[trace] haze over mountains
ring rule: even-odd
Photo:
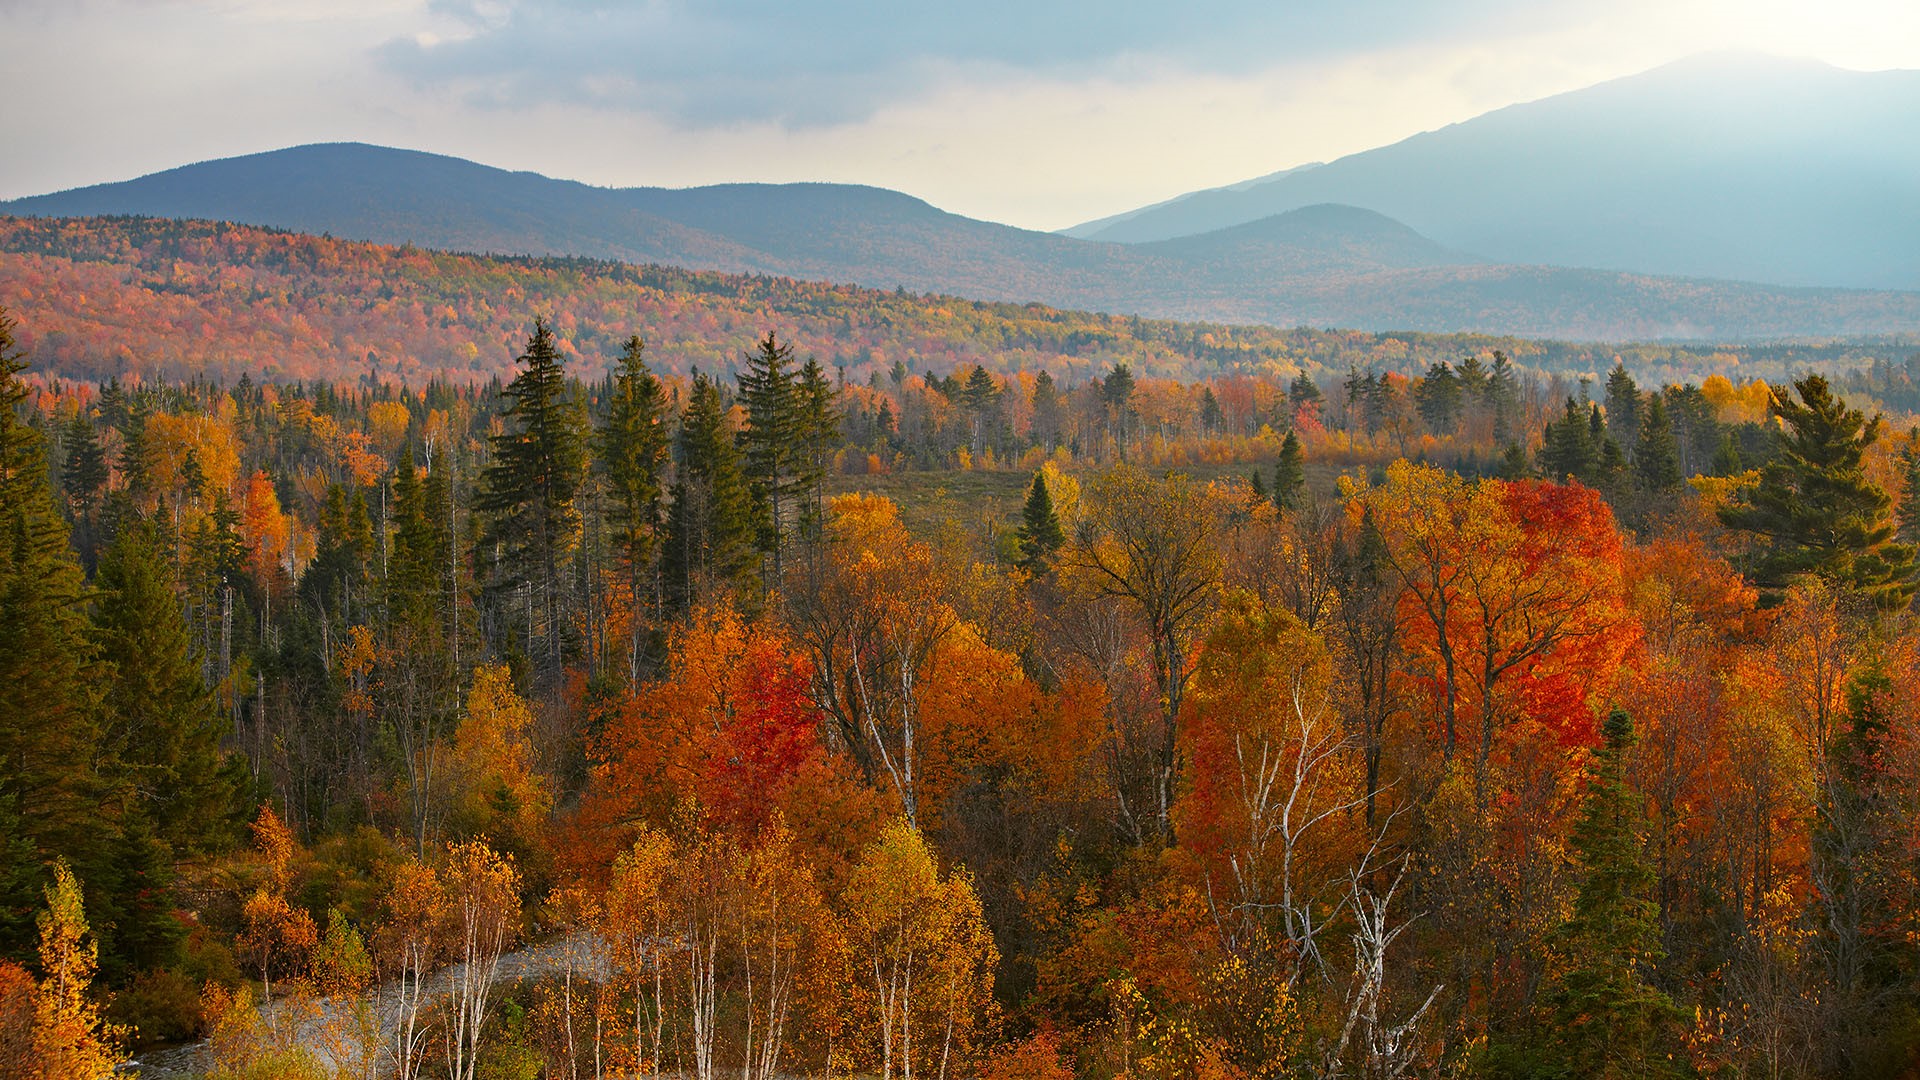
[[[1920,71],[1851,72],[1808,61],[1722,53],[1698,57],[1635,76],[1499,111],[1322,165],[1181,197],[1151,208],[1066,229],[1068,235],[1132,243],[1203,233],[1317,203],[1335,201],[1377,210],[1448,246],[1503,262],[1537,263],[1787,284],[1920,289],[1920,117]]]
[[[1465,330],[1596,340],[1880,334],[1920,331],[1920,292],[1920,269],[1920,149],[1906,134],[1920,129],[1920,72],[1861,74],[1790,62],[1708,58],[1494,113],[1379,150],[1189,196],[1052,235],[965,218],[895,191],[843,184],[731,184],[688,189],[602,188],[418,152],[352,144],[314,145],[192,165],[128,181],[0,203],[0,213],[37,216],[134,215],[225,220],[356,239],[464,251],[578,256],[760,274],[1161,317],[1370,329]]]

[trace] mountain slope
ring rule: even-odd
[[[1444,245],[1373,209],[1314,204],[1209,233],[1144,244],[1089,241],[963,218],[896,191],[841,184],[734,184],[688,189],[609,189],[496,169],[452,158],[352,143],[297,148],[189,166],[141,179],[0,204],[0,213],[63,217],[118,214],[230,221],[441,250],[584,257],[791,278],[1152,317],[1383,329],[1512,333],[1597,340],[1689,337],[1727,339],[1920,331],[1920,295],[1782,290],[1723,281],[1677,281],[1639,275],[1492,264]],[[1310,179],[1333,165],[1294,175]]]
[[[1490,114],[1243,189],[1201,192],[1083,234],[1095,239],[1139,243],[1210,231],[1316,203],[1341,202],[1385,213],[1440,243],[1502,262],[1591,267],[1801,285],[1920,289],[1920,141],[1920,71],[1849,72],[1806,61],[1715,54]]]

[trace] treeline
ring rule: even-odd
[[[1715,372],[1778,380],[1812,369],[1840,372],[1878,360],[1895,364],[1920,347],[1914,338],[1717,345],[1656,343],[1610,346],[1470,334],[1385,333],[1169,321],[750,276],[586,260],[472,256],[359,243],[223,223],[130,218],[53,219],[0,218],[0,306],[33,315],[21,341],[40,372],[76,379],[181,383],[208,376],[231,385],[244,374],[274,382],[467,383],[508,376],[528,311],[549,312],[567,356],[585,378],[598,379],[635,325],[645,328],[660,373],[686,377],[694,367],[731,378],[739,362],[739,341],[773,330],[812,347],[830,370],[858,383],[902,365],[916,375],[983,364],[995,377],[1048,370],[1063,385],[1078,385],[1122,361],[1143,377],[1193,381],[1230,373],[1284,382],[1301,373],[1327,384],[1350,370],[1417,376],[1435,361],[1504,352],[1518,368],[1547,377],[1598,377],[1618,360],[1649,381],[1696,384]]]
[[[24,1076],[101,1076],[130,1041],[207,1036],[221,1075],[818,1075],[1065,1077],[1899,1075],[1920,1065],[1920,638],[1912,619],[1920,446],[1839,399],[1826,379],[1641,389],[1620,365],[1601,388],[1532,379],[1503,357],[1432,364],[1420,375],[1157,384],[1118,364],[1047,401],[1041,382],[976,368],[845,382],[768,334],[723,377],[656,375],[641,339],[628,337],[604,378],[570,379],[562,337],[538,321],[506,385],[30,386],[5,342],[0,571],[1,943],[0,1062]],[[833,492],[855,461],[975,464],[1023,461],[1024,510],[996,532],[910,531],[887,498]],[[1192,441],[1243,439],[1207,480],[1150,464],[1182,451],[1152,397],[1191,402]],[[540,945],[514,979],[500,960],[521,941]]]

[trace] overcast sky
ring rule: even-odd
[[[938,6],[868,0],[633,0],[0,0],[0,198],[125,178],[189,162],[319,141],[355,140],[432,151],[599,184],[677,186],[735,180],[863,182],[903,190],[958,213],[1035,228],[1058,228],[1181,193],[1361,150],[1490,110],[1645,69],[1704,50],[1736,49],[1809,56],[1855,69],[1920,68],[1920,1],[1896,0],[1277,0],[1182,5],[1156,0],[1067,5],[1037,0],[983,0]]]

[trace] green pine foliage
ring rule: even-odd
[[[661,383],[645,362],[643,340],[634,335],[628,339],[616,367],[604,417],[595,439],[596,464],[608,490],[607,518],[613,532],[613,543],[622,563],[633,620],[629,644],[629,678],[637,676],[642,628],[640,613],[657,607],[656,570],[661,539],[663,480],[669,450],[667,405]]]
[[[1547,1057],[1561,1067],[1543,1070],[1545,1075],[1627,1079],[1679,1074],[1678,1011],[1669,997],[1648,981],[1654,966],[1663,956],[1658,906],[1653,897],[1656,875],[1645,848],[1643,796],[1627,782],[1627,758],[1636,741],[1631,717],[1616,707],[1602,727],[1603,743],[1595,752],[1582,813],[1572,835],[1581,877],[1571,916],[1555,934],[1566,967],[1545,995],[1551,1018]]]
[[[1655,394],[1646,405],[1634,443],[1634,477],[1642,489],[1652,492],[1667,492],[1678,488],[1683,480],[1678,443],[1669,421],[1663,396]]]
[[[752,590],[757,562],[753,505],[740,451],[729,428],[718,386],[703,374],[695,372],[677,444],[676,463],[661,571],[663,592],[670,607],[677,611],[730,594],[744,597]]]
[[[1721,521],[1730,527],[1758,535],[1762,547],[1752,566],[1752,578],[1775,599],[1797,576],[1812,575],[1858,592],[1888,610],[1906,606],[1914,593],[1915,547],[1896,542],[1891,496],[1866,475],[1865,453],[1877,438],[1879,424],[1833,395],[1824,377],[1810,375],[1793,383],[1799,400],[1776,394],[1773,408],[1784,424],[1778,457],[1766,465],[1757,484],[1720,512]]]
[[[1297,510],[1303,497],[1305,486],[1304,451],[1295,431],[1289,430],[1283,442],[1276,467],[1274,485],[1271,493],[1277,507],[1284,511]]]
[[[564,615],[566,584],[562,574],[579,539],[581,517],[575,502],[586,464],[583,420],[579,403],[568,385],[558,345],[545,319],[537,319],[524,353],[516,360],[522,369],[505,390],[504,431],[492,439],[493,460],[484,473],[477,508],[489,518],[483,542],[493,572],[488,587],[494,599],[501,629],[513,628],[524,633],[524,647],[544,688],[556,688],[565,662],[567,633]]]
[[[1022,513],[1022,523],[1019,529],[1020,567],[1035,576],[1045,573],[1058,550],[1065,542],[1066,536],[1056,513],[1043,473],[1035,473]]]
[[[1591,476],[1598,459],[1592,436],[1592,426],[1588,414],[1573,397],[1568,397],[1561,419],[1547,425],[1539,455],[1541,472],[1552,480],[1583,479]]]
[[[1637,453],[1639,436],[1644,422],[1642,400],[1638,387],[1621,362],[1617,362],[1607,379],[1605,393],[1605,420],[1607,431],[1629,456]]]

